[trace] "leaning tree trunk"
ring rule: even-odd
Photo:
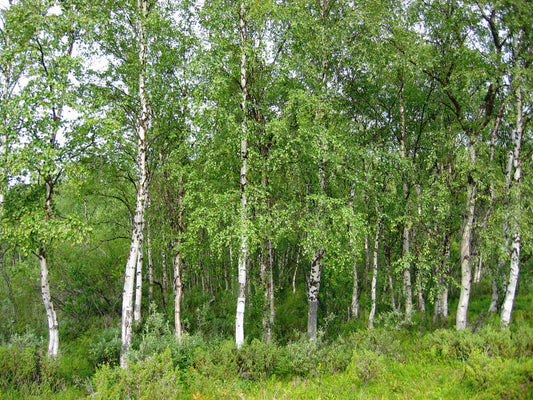
[[[240,243],[240,250],[238,260],[238,294],[236,312],[235,335],[236,348],[240,348],[244,342],[244,320],[246,297],[247,265],[248,257],[248,244],[247,221],[248,217],[247,202],[247,160],[248,156],[247,141],[247,126],[246,121],[248,89],[247,86],[247,53],[246,48],[248,39],[245,18],[245,5],[243,0],[240,5],[239,26],[241,45],[240,83],[241,89],[241,110],[242,114],[241,131],[241,166],[240,179],[241,195],[240,218],[240,228],[241,232]]]
[[[510,237],[511,241],[510,254],[510,271],[504,301],[502,306],[500,323],[504,329],[509,326],[512,312],[520,268],[521,236],[520,222],[521,214],[521,200],[520,185],[522,178],[521,151],[524,123],[522,106],[523,96],[520,86],[517,90],[517,123],[513,139],[513,150],[512,154],[513,160],[513,171],[511,193],[511,212],[510,225],[511,233]]]
[[[464,217],[463,228],[460,249],[461,275],[461,288],[456,317],[456,330],[466,329],[468,324],[467,318],[472,279],[471,262],[471,252],[472,234],[475,212],[477,189],[477,184],[471,174],[468,175],[467,190],[466,213]],[[472,136],[468,149],[469,155],[469,162],[471,166],[475,166],[476,156],[475,143]]]
[[[133,322],[133,301],[136,266],[141,245],[144,217],[145,205],[148,199],[148,178],[146,160],[147,145],[146,140],[146,135],[148,128],[148,107],[145,84],[146,62],[146,36],[144,22],[140,20],[147,18],[147,0],[137,0],[137,7],[141,13],[137,28],[139,36],[139,59],[140,63],[139,82],[139,97],[141,108],[141,114],[138,122],[137,135],[137,166],[139,171],[135,213],[133,220],[130,248],[126,264],[125,271],[122,305],[121,342],[120,367],[127,368],[133,332],[132,328]]]

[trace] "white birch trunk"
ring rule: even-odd
[[[139,246],[137,257],[135,279],[135,291],[134,314],[134,318],[133,316],[135,322],[141,322],[142,318],[141,312],[142,302],[142,292],[143,272],[143,268],[144,254],[143,245],[144,237],[143,232],[144,220],[141,224],[141,228]],[[144,216],[144,210],[143,213]]]
[[[513,139],[513,170],[511,194],[511,217],[510,226],[511,230],[510,265],[510,270],[509,277],[506,289],[506,294],[502,305],[501,316],[501,326],[506,329],[510,323],[520,268],[521,236],[520,222],[521,214],[521,200],[520,185],[522,178],[521,151],[524,125],[523,114],[523,95],[520,86],[517,90],[517,120],[515,132]]]
[[[358,282],[357,261],[354,261],[352,269],[353,269],[353,283],[351,303],[350,309],[352,317],[356,319],[359,318],[359,307],[360,309],[359,303]]]
[[[49,275],[46,252],[44,244],[40,248],[38,255],[40,267],[42,300],[45,308],[48,324],[49,339],[48,350],[48,356],[55,359],[58,355],[59,343],[59,328],[56,314],[51,297],[49,279]]]
[[[244,344],[244,321],[246,297],[247,265],[248,256],[247,225],[247,165],[248,152],[247,147],[247,126],[246,122],[247,116],[247,72],[246,68],[247,64],[247,53],[246,48],[248,39],[247,34],[245,18],[245,3],[241,0],[239,19],[239,28],[241,44],[240,87],[241,85],[241,110],[242,114],[241,133],[241,170],[240,175],[241,197],[240,222],[241,236],[240,250],[238,260],[238,294],[236,311],[235,338],[236,346],[238,349]]]
[[[151,235],[150,230],[149,221],[147,221],[146,230],[146,239],[148,263],[148,270],[147,268],[148,276],[148,285],[149,283],[148,289],[149,303],[151,304],[153,301],[153,289],[154,283],[153,266],[153,262],[151,242]]]
[[[182,339],[183,333],[181,318],[181,301],[183,294],[181,251],[183,228],[182,222],[183,212],[183,202],[184,192],[183,183],[180,179],[178,191],[178,207],[176,224],[177,232],[176,231],[177,237],[174,241],[174,258],[173,262],[174,270],[174,322],[175,334],[178,339]]]
[[[407,261],[407,265],[404,265],[403,278],[403,293],[405,304],[405,315],[404,319],[408,324],[411,320],[413,304],[412,306],[412,294],[410,250],[410,233],[408,221],[405,221],[402,236],[402,242],[403,258]],[[406,132],[405,109],[402,90],[400,90],[399,108],[400,116],[400,127],[401,131],[400,142],[400,155],[402,159],[406,159],[406,147],[405,143],[406,137]],[[409,187],[405,177],[403,177],[404,182],[402,186],[404,196],[406,200],[406,212],[410,217]]]
[[[148,127],[148,106],[145,85],[146,53],[146,35],[144,25],[144,21],[139,20],[137,24],[137,28],[139,35],[139,60],[141,65],[141,69],[139,75],[139,98],[141,106],[141,114],[138,122],[137,135],[138,142],[137,147],[137,163],[139,172],[135,213],[132,226],[132,232],[130,248],[125,270],[124,284],[122,304],[121,339],[121,344],[120,364],[121,368],[128,368],[129,354],[132,340],[133,308],[133,303],[135,276],[137,262],[141,244],[145,205],[148,198],[147,188],[148,182],[146,160],[146,154],[147,148],[146,139],[146,135]],[[137,7],[140,12],[140,19],[145,19],[147,15],[147,0],[137,0]]]
[[[468,322],[467,318],[472,279],[471,262],[471,252],[472,232],[474,220],[476,201],[477,189],[477,185],[471,176],[468,176],[467,191],[466,214],[464,218],[462,235],[460,247],[461,277],[461,288],[456,317],[456,329],[459,330],[467,328]],[[469,154],[469,161],[471,166],[475,166],[476,154],[474,139],[470,138],[471,141],[468,148]]]
[[[178,240],[175,247],[175,252],[173,264],[174,264],[174,290],[175,294],[174,303],[174,322],[175,334],[178,339],[181,339],[183,335],[181,320],[181,304],[182,292],[181,263],[180,252],[179,248],[181,244]]]
[[[378,220],[374,244],[373,259],[372,281],[371,286],[371,309],[369,314],[368,325],[369,329],[373,329],[373,324],[376,310],[377,288],[378,261],[379,241],[380,232],[381,228],[381,220]],[[378,212],[378,210],[375,211]]]
[[[308,285],[308,314],[307,335],[312,340],[316,339],[317,328],[318,306],[319,294],[321,279],[321,274],[322,266],[321,264],[324,250],[321,250],[316,253],[311,265],[311,270]]]
[[[352,270],[353,280],[352,293],[350,309],[351,317],[357,319],[359,316],[359,297],[358,284],[359,286],[358,278],[356,248],[353,237],[353,233],[350,233],[350,248],[354,258]],[[349,206],[353,217],[355,214],[354,208],[353,208],[355,196],[355,185],[352,185],[350,196]],[[353,226],[348,228],[353,229]]]

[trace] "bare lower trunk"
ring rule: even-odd
[[[376,229],[375,242],[374,240],[373,262],[372,279],[371,288],[371,309],[369,315],[368,323],[369,329],[373,329],[373,326],[376,309],[376,302],[377,284],[378,262],[379,239],[381,227],[381,220],[379,220]]]
[[[492,281],[491,302],[489,306],[488,312],[489,314],[493,314],[497,312],[498,310],[499,293],[497,279],[493,277]]]
[[[130,248],[126,264],[125,271],[122,305],[121,340],[121,344],[120,364],[121,368],[127,368],[133,332],[132,328],[133,320],[133,303],[135,275],[139,252],[141,247],[145,206],[148,199],[148,190],[147,192],[148,181],[146,159],[147,144],[146,143],[146,135],[148,127],[148,107],[145,84],[146,60],[146,35],[144,27],[144,22],[140,19],[145,19],[147,15],[147,0],[137,0],[137,7],[140,13],[137,29],[139,36],[139,60],[141,65],[141,69],[139,75],[139,97],[141,108],[141,114],[138,122],[137,137],[137,164],[139,172],[139,179],[137,187],[137,193],[135,213],[132,226],[132,234]]]
[[[321,250],[316,253],[311,265],[311,269],[308,286],[308,315],[307,334],[310,339],[315,339],[317,331],[318,305],[320,284],[321,280],[322,258],[325,250]]]
[[[450,255],[450,239],[448,234],[444,234],[444,250],[443,259],[437,273],[438,275],[438,289],[437,296],[435,300],[435,306],[434,310],[433,323],[437,323],[439,319],[443,321],[446,321],[448,317],[448,284],[446,280],[446,277],[448,273],[448,267]]]
[[[522,101],[523,101],[521,88],[517,88],[517,124],[513,140],[513,172],[511,194],[511,211],[510,226],[511,230],[510,265],[510,271],[506,290],[506,294],[502,305],[501,316],[501,326],[506,329],[510,323],[520,268],[521,238],[521,229],[520,225],[521,213],[521,190],[520,186],[522,178],[521,151],[524,123],[523,118]]]
[[[353,266],[353,285],[352,292],[351,307],[350,309],[352,317],[356,319],[359,318],[359,301],[358,284],[357,261],[354,261]]]
[[[180,244],[178,240],[175,245],[175,251],[173,263],[174,269],[174,322],[175,334],[178,339],[181,339],[183,334],[181,320],[181,308],[182,288],[181,267],[180,248]]]
[[[134,314],[133,318],[135,322],[140,322],[142,317],[141,313],[142,301],[142,295],[143,273],[143,262],[144,258],[143,249],[143,240],[144,240],[142,228],[141,226],[140,242],[137,257],[136,269],[135,278],[135,291]],[[143,213],[144,216],[144,210]]]
[[[471,252],[472,230],[473,226],[476,201],[477,185],[470,177],[467,188],[467,194],[466,215],[464,220],[460,251],[461,269],[461,288],[460,295],[456,317],[456,330],[465,329],[468,324],[467,317],[469,301],[471,289],[472,275],[470,262],[471,260]]]
[[[161,251],[161,257],[162,279],[162,293],[163,309],[166,309],[167,296],[168,288],[168,283],[167,266],[166,257],[165,238],[163,234],[163,245]]]
[[[52,302],[49,281],[49,275],[46,252],[44,245],[43,244],[39,251],[38,255],[40,267],[41,281],[41,291],[43,304],[45,308],[48,324],[49,339],[48,350],[48,356],[52,358],[56,358],[58,354],[59,344],[59,328],[56,313]]]
[[[296,282],[297,274],[299,266],[300,256],[301,249],[299,248],[298,247],[297,253],[296,264],[292,279],[292,283],[293,293],[294,295],[296,292]]]
[[[240,245],[240,249],[238,261],[238,294],[236,311],[235,340],[237,348],[240,348],[244,342],[244,320],[246,297],[247,267],[248,256],[247,219],[247,198],[246,194],[247,178],[247,160],[248,156],[247,143],[247,127],[246,123],[247,103],[247,71],[246,66],[247,62],[246,43],[248,40],[245,18],[245,4],[241,1],[239,20],[239,28],[241,43],[241,61],[240,70],[241,104],[242,117],[241,130],[241,166],[240,179],[241,193],[240,226],[241,232]]]
[[[265,239],[263,247],[263,253],[261,256],[261,269],[260,274],[264,297],[263,302],[262,328],[265,342],[270,342],[272,338],[274,318],[275,317],[274,304],[273,275],[273,256],[272,241],[268,239]]]
[[[402,239],[403,246],[403,255],[408,264],[404,266],[403,277],[403,293],[405,305],[405,316],[404,318],[405,322],[410,322],[412,315],[412,295],[411,278],[410,255],[410,240],[409,229],[406,225],[403,230],[403,241]]]
[[[151,304],[153,301],[153,294],[154,290],[153,289],[154,285],[153,264],[152,250],[151,243],[151,238],[149,222],[147,220],[147,227],[146,231],[147,239],[147,246],[148,268],[148,289],[149,303]]]

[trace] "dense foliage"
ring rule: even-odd
[[[229,396],[316,398],[335,387],[381,396],[374,382],[387,382],[387,394],[425,398],[421,387],[448,373],[450,380],[438,380],[430,397],[465,397],[478,391],[482,398],[531,396],[531,320],[533,196],[532,166],[533,4],[525,0],[342,1],[338,0],[203,1],[185,0],[88,1],[82,0],[12,0],[0,3],[0,357],[0,394],[73,397],[91,394],[100,398],[213,398]],[[419,388],[410,392],[402,387],[419,370],[425,371]],[[414,336],[422,336],[420,349]]]

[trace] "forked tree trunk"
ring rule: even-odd
[[[247,81],[247,53],[246,49],[248,40],[245,18],[245,2],[241,0],[239,18],[239,29],[241,44],[240,87],[241,85],[241,110],[242,114],[241,131],[241,166],[240,179],[241,195],[240,218],[240,248],[238,260],[238,294],[236,312],[235,335],[236,348],[240,348],[244,342],[244,320],[246,297],[247,267],[248,255],[247,218],[248,220],[247,199],[247,160],[248,156],[247,141],[247,98],[248,94]]]
[[[147,18],[147,0],[137,0],[137,5],[140,15],[137,25],[137,29],[139,36],[139,59],[140,63],[139,80],[139,97],[141,108],[141,114],[138,122],[137,137],[137,165],[139,173],[137,191],[135,214],[133,220],[131,242],[125,272],[122,305],[121,341],[120,368],[127,368],[133,332],[132,328],[133,322],[133,303],[135,276],[138,255],[141,247],[145,205],[148,199],[148,181],[146,159],[147,146],[146,141],[146,135],[148,127],[148,107],[145,84],[146,62],[146,34],[143,20]]]

